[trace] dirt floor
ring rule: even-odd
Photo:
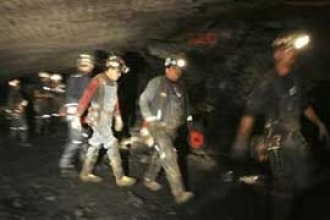
[[[97,169],[98,174],[104,177],[104,181],[98,184],[82,183],[76,178],[61,178],[59,174],[58,163],[65,140],[64,132],[42,136],[36,136],[31,139],[33,147],[29,148],[20,147],[9,139],[6,132],[2,127],[0,141],[0,220],[165,220],[188,219],[222,219],[226,220],[241,219],[282,219],[281,217],[270,218],[276,214],[272,213],[271,204],[277,201],[274,197],[270,197],[261,186],[249,186],[227,176],[222,172],[225,168],[208,173],[201,169],[203,161],[207,161],[204,156],[189,156],[190,186],[196,193],[196,199],[189,203],[181,206],[175,205],[164,177],[161,176],[160,181],[164,187],[160,192],[155,193],[149,192],[140,181],[132,189],[120,188],[115,185],[114,178],[107,165],[103,164]],[[330,219],[330,186],[328,169],[322,169],[322,181],[302,197],[297,204],[296,219]],[[145,161],[144,156],[138,157],[138,162],[134,165],[139,167],[128,166],[133,176],[140,177]],[[282,206],[286,206],[284,200],[280,198],[279,202]]]

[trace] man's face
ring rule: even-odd
[[[105,73],[110,80],[112,81],[116,81],[120,78],[122,73],[121,72],[119,68],[114,68],[110,67]]]
[[[297,55],[297,51],[293,48],[289,49],[280,48],[274,51],[274,58],[277,63],[280,63],[291,66],[292,65],[295,63]]]
[[[166,76],[170,81],[175,82],[179,81],[179,79],[180,79],[182,75],[182,71],[180,67],[174,66],[170,66],[165,69],[165,72]]]
[[[94,67],[94,66],[90,64],[85,64],[83,63],[78,65],[78,70],[81,72],[88,74],[92,72]]]

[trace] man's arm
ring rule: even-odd
[[[95,93],[98,89],[100,85],[100,83],[98,79],[97,78],[93,78],[91,82],[90,82],[88,86],[85,90],[83,94],[83,95],[79,101],[79,103],[77,109],[76,115],[79,117],[81,117],[87,108],[91,100]]]
[[[318,116],[314,110],[312,106],[309,105],[304,111],[305,112],[303,112],[306,118],[311,122],[318,127],[324,127],[324,124],[323,123]]]
[[[156,120],[156,116],[155,113],[152,112],[150,105],[151,102],[155,101],[155,96],[158,95],[159,91],[159,82],[153,79],[148,84],[146,88],[140,96],[139,100],[139,104],[142,116],[143,116],[144,120],[149,121]]]
[[[251,132],[254,125],[255,119],[253,116],[247,115],[249,116],[243,116],[241,120],[238,128],[238,132],[236,137],[240,139],[245,139],[249,138]]]

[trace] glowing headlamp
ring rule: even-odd
[[[307,35],[303,35],[295,39],[294,43],[294,47],[297,49],[300,49],[306,46],[310,41],[310,37]]]
[[[16,79],[9,81],[8,84],[9,86],[14,87],[18,86],[20,83],[20,81]]]
[[[304,34],[303,35],[299,34],[300,35],[295,34],[291,34],[286,36],[277,38],[273,43],[273,46],[276,47],[284,47],[287,49],[293,49],[293,48],[298,50],[303,48],[307,45],[308,45],[310,41],[310,37],[308,35]]]
[[[62,80],[62,76],[58,74],[55,74],[51,75],[50,79],[53,81],[61,81]]]
[[[165,60],[165,67],[176,66],[182,68],[186,66],[186,62],[185,60],[181,58],[177,59],[175,59],[171,57],[167,57]]]
[[[49,73],[45,72],[41,72],[38,74],[40,78],[49,78],[50,77]]]

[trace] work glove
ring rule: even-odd
[[[72,119],[71,123],[71,127],[76,130],[80,130],[78,131],[82,130],[82,126],[81,124],[80,117],[76,116],[75,115]]]
[[[122,120],[122,118],[119,114],[119,116],[115,116],[114,129],[115,131],[119,132],[123,130],[124,124]]]
[[[319,127],[319,141],[322,143],[324,143],[326,148],[329,149],[330,149],[329,140],[329,135],[327,130],[324,124],[321,124]]]
[[[232,146],[230,153],[230,157],[234,160],[242,160],[246,159],[247,155],[248,147],[248,140],[247,138],[237,137],[233,145]]]

